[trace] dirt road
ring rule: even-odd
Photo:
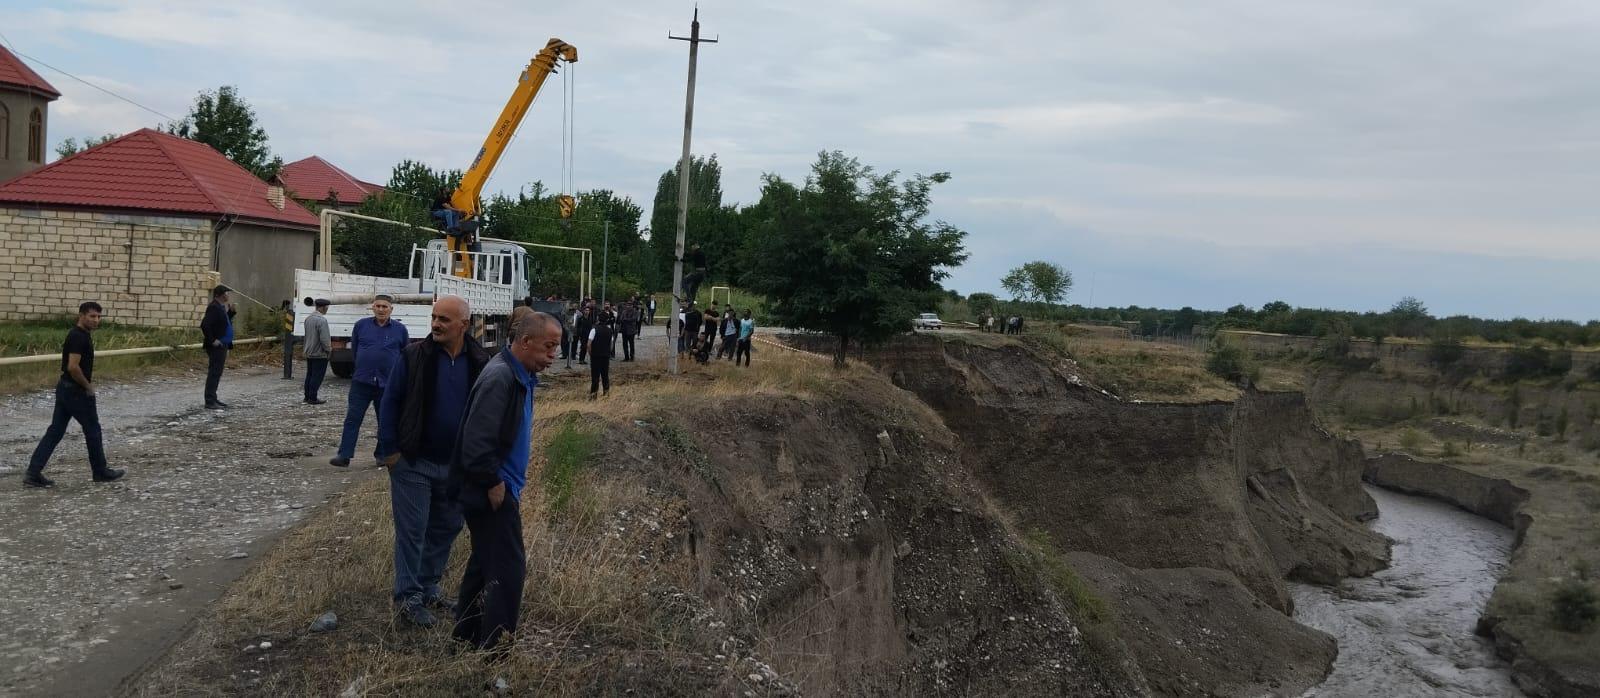
[[[0,695],[102,695],[161,651],[278,535],[325,501],[328,495],[359,479],[383,476],[370,459],[375,423],[369,418],[352,468],[335,468],[327,464],[337,445],[348,382],[331,378],[322,390],[325,406],[303,405],[299,380],[285,381],[275,365],[232,368],[223,379],[220,395],[233,409],[217,412],[202,409],[203,372],[194,371],[100,386],[98,400],[110,464],[128,470],[125,479],[110,484],[91,483],[81,431],[72,426],[46,472],[58,483],[50,490],[25,489],[20,482],[29,455],[50,421],[54,393],[41,390],[0,399],[0,580]],[[663,343],[659,325],[641,339],[641,358],[657,356]],[[388,521],[350,521],[350,526],[388,526]],[[554,372],[582,371],[561,362]]]

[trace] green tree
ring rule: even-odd
[[[729,258],[742,244],[742,239],[730,248],[720,245],[732,218],[737,218],[737,211],[723,211],[720,163],[714,154],[709,157],[692,157],[690,165],[690,187],[685,248],[700,243],[708,258],[708,275],[719,280],[731,280],[726,275],[732,265],[728,264]],[[661,175],[653,201],[650,223],[650,244],[655,259],[648,278],[642,280],[650,287],[664,289],[670,286],[677,234],[678,187],[679,169],[676,163]],[[716,228],[713,242],[704,238]]]
[[[72,137],[66,138],[55,147],[55,152],[59,159],[68,157],[82,151],[115,139],[120,134],[108,133],[98,137],[86,137],[81,145]]]
[[[1394,335],[1402,337],[1417,337],[1422,336],[1427,327],[1428,322],[1432,319],[1422,301],[1410,296],[1405,296],[1389,310],[1389,316]]]
[[[1070,272],[1055,264],[1037,259],[1013,269],[1002,278],[1001,285],[1013,295],[1013,299],[1054,304],[1063,299],[1071,288],[1073,281]]]
[[[266,181],[277,175],[283,164],[281,158],[273,155],[269,150],[267,132],[258,124],[256,115],[250,104],[239,95],[236,87],[224,85],[218,89],[199,92],[186,118],[163,125],[163,131],[209,145],[228,158]]]
[[[406,277],[409,271],[411,246],[426,243],[435,234],[412,227],[343,218],[334,230],[333,247],[335,257],[350,273],[391,277]],[[368,198],[356,209],[357,213],[427,228],[433,227],[429,210],[431,202],[442,193],[452,191],[461,178],[460,171],[435,171],[421,163],[405,159],[393,168],[385,193]]]
[[[769,311],[776,324],[831,333],[838,339],[834,365],[843,367],[850,340],[878,341],[910,329],[910,320],[916,313],[936,305],[942,295],[939,282],[967,257],[961,245],[966,233],[942,221],[927,221],[933,185],[947,181],[949,174],[915,175],[900,183],[898,172],[881,174],[840,152],[821,152],[804,186],[797,186],[774,175],[765,176],[761,200],[746,212],[753,228],[743,277],[746,287],[769,298]]]

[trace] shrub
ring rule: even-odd
[[[559,513],[565,510],[577,488],[579,475],[594,454],[599,437],[569,422],[562,425],[552,437],[545,450],[547,464],[543,472],[543,481],[550,513]]]
[[[1504,377],[1509,381],[1563,375],[1570,371],[1572,364],[1572,356],[1569,350],[1551,351],[1542,345],[1537,344],[1530,346],[1513,348],[1507,355],[1504,370]]]
[[[1586,371],[1587,376],[1590,381],[1596,382],[1600,382],[1600,361],[1595,362],[1590,364]]]
[[[1399,440],[1401,447],[1409,451],[1415,452],[1421,446],[1422,440],[1422,435],[1417,429],[1407,427],[1400,435]]]
[[[1448,458],[1455,458],[1461,456],[1462,452],[1453,441],[1445,441],[1440,452],[1441,457]]]
[[[1259,378],[1260,370],[1242,346],[1219,333],[1213,339],[1208,352],[1206,367],[1208,371],[1227,380],[1236,382],[1247,378],[1253,382]]]
[[[1591,586],[1581,579],[1571,578],[1560,583],[1552,596],[1551,621],[1559,629],[1567,632],[1578,633],[1586,631],[1600,616],[1600,597]]]
[[[1459,361],[1464,355],[1465,349],[1460,340],[1452,337],[1440,337],[1431,341],[1428,347],[1428,361],[1436,367],[1441,370]]]

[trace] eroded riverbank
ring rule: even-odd
[[[1340,652],[1328,679],[1305,695],[1314,696],[1388,695],[1393,696],[1524,696],[1511,680],[1509,665],[1495,656],[1493,644],[1473,632],[1495,586],[1506,570],[1514,540],[1513,530],[1443,503],[1368,486],[1381,511],[1372,528],[1394,540],[1391,567],[1369,577],[1348,579],[1333,587],[1293,585],[1297,621],[1335,636]]]

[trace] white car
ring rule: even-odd
[[[942,322],[936,313],[923,313],[913,319],[913,325],[915,329],[933,329],[935,330],[942,329]]]

